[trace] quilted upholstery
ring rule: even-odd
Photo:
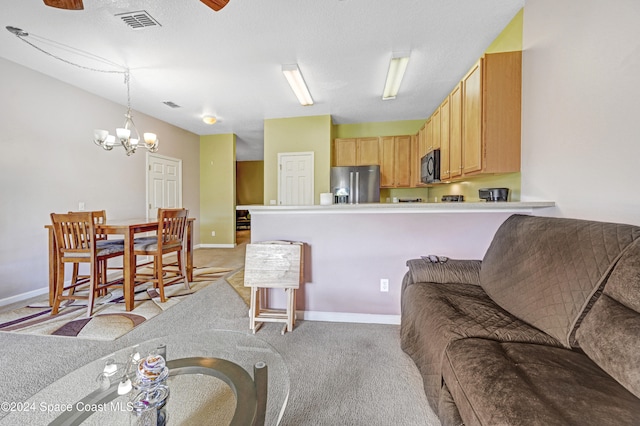
[[[604,370],[616,379],[627,389],[640,399],[640,244],[640,240],[636,240],[625,252],[612,272],[602,295],[595,303],[593,307],[585,318],[577,333],[578,342],[586,354]]]
[[[433,409],[437,412],[442,382],[441,367],[445,349],[450,342],[467,337],[480,337],[513,342],[533,342],[561,347],[560,342],[525,323],[502,309],[490,300],[479,285],[453,283],[447,284],[423,283],[413,283],[410,279],[410,273],[406,274],[402,293],[401,344],[404,351],[412,357],[423,377],[425,392],[428,400]]]
[[[566,347],[577,346],[572,334],[586,308],[625,247],[640,236],[640,227],[629,225],[570,219],[513,215],[503,223],[497,232],[483,260],[480,275],[481,285],[492,300],[509,312],[561,341]]]
[[[575,425],[585,426],[620,425],[637,425],[640,418],[640,401],[580,352],[556,347],[524,343],[506,343],[483,339],[472,338],[455,341],[448,347],[443,367],[444,379],[465,425],[499,425],[556,426]]]
[[[412,259],[407,261],[412,282],[458,283],[480,284],[479,272],[481,267],[481,261],[477,260],[449,260],[444,263],[435,263],[422,259]]]

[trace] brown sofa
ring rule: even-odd
[[[401,342],[403,350],[412,357],[422,375],[427,399],[445,425],[640,425],[640,226],[571,219],[513,215],[499,228],[483,260],[449,260],[443,263],[433,263],[422,258],[410,260],[402,289]]]

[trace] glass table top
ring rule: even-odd
[[[131,361],[131,357],[137,353],[143,358],[149,354],[165,351],[169,374],[167,381],[170,393],[165,409],[168,425],[195,424],[229,425],[236,409],[235,387],[215,374],[194,370],[195,365],[215,365],[215,358],[232,367],[240,367],[253,379],[255,365],[267,365],[267,404],[265,416],[265,425],[278,425],[287,403],[289,392],[289,376],[284,360],[272,346],[251,334],[231,331],[212,330],[203,332],[167,336],[142,342],[134,346],[122,349],[93,361],[61,378],[36,394],[20,406],[21,410],[12,412],[1,420],[0,424],[43,425],[47,424],[120,425],[137,424],[130,403],[132,394],[118,395],[118,386]],[[78,420],[77,412],[82,412],[85,419]]]

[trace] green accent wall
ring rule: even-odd
[[[492,175],[473,178],[460,182],[445,184],[440,184],[429,188],[428,201],[433,203],[436,198],[439,202],[443,195],[464,195],[465,201],[474,202],[480,201],[478,191],[481,188],[489,188],[504,187],[510,189],[510,201],[520,201],[521,173],[508,173],[510,174]]]
[[[235,216],[236,194],[236,136],[231,134],[201,136],[200,141],[200,243],[206,245],[222,245],[226,246],[235,244]],[[216,233],[215,237],[211,235],[212,231]]]
[[[264,204],[269,205],[271,200],[277,200],[278,190],[277,186],[278,174],[278,153],[301,152],[314,152],[314,204],[319,204],[320,193],[329,192],[329,175],[330,171],[332,124],[330,115],[272,119],[264,120]]]
[[[384,136],[407,135],[412,135],[417,134],[426,121],[426,119],[382,122],[373,122],[350,124],[346,124],[334,125],[333,138],[348,138],[369,137]]]
[[[523,48],[523,17],[524,9],[521,9],[501,33],[492,43],[486,51],[486,53],[495,53],[513,51],[521,51]]]

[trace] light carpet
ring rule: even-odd
[[[126,312],[122,287],[110,289],[106,295],[95,300],[93,316],[87,317],[87,300],[64,300],[57,315],[51,315],[51,308],[48,303],[48,295],[29,305],[0,315],[0,331],[28,334],[73,337],[96,340],[113,340],[129,332],[146,321],[162,313],[231,272],[228,268],[207,267],[194,269],[194,278],[187,290],[181,281],[165,288],[165,303],[161,302],[158,291],[148,282],[135,287],[134,310]]]

